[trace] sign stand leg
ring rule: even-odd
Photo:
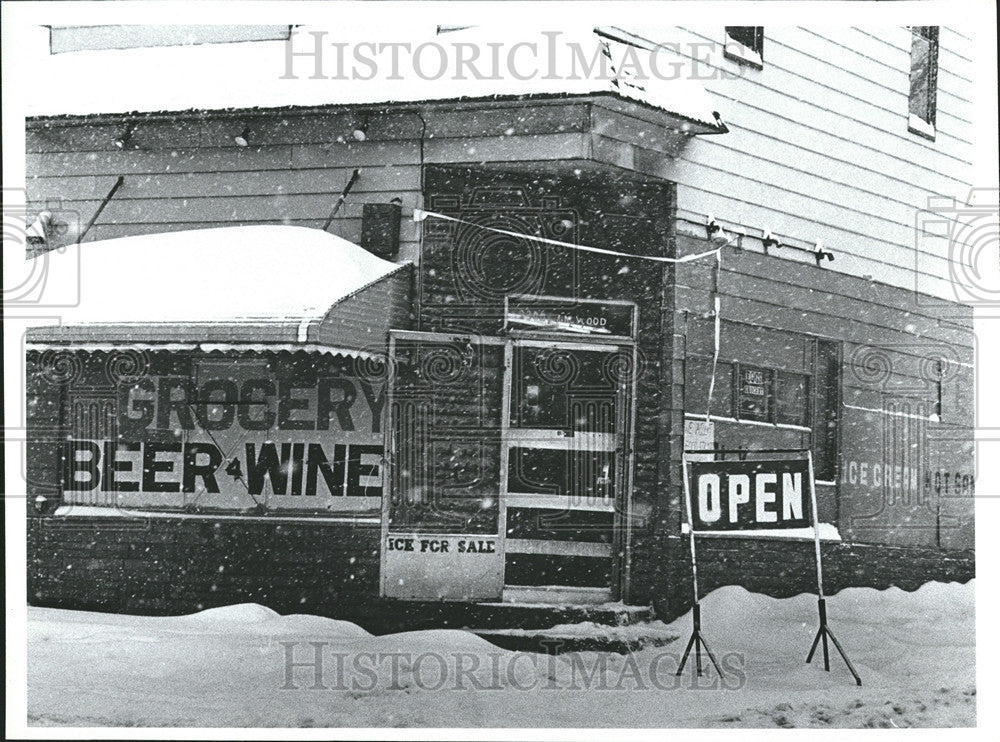
[[[695,649],[696,667],[697,674],[701,677],[703,668],[701,653],[703,649],[720,677],[724,677],[720,667],[714,655],[702,636],[701,627],[700,604],[696,602],[692,608],[693,624],[693,631],[676,673],[677,677],[681,674],[693,647]]]
[[[810,665],[818,645],[822,639],[824,666],[825,672],[830,670],[828,639],[832,642],[845,662],[857,685],[862,686],[862,680],[851,663],[842,647],[828,626],[826,606],[823,584],[823,578],[818,516],[815,489],[815,482],[811,452],[808,453],[808,460],[809,482],[812,510],[817,578],[818,596],[819,628],[805,662]]]
[[[821,638],[823,646],[824,668],[827,672],[830,669],[828,646],[827,640],[832,641],[835,647],[847,666],[858,686],[862,686],[862,681],[839,642],[829,627],[827,622],[826,603],[824,598],[819,598],[819,610],[820,624],[818,632],[813,642],[806,660],[807,664],[811,662]]]
[[[692,566],[692,583],[694,600],[692,609],[693,631],[675,675],[680,676],[693,647],[694,649],[697,675],[702,676],[702,658],[701,651],[704,650],[720,677],[724,677],[720,667],[714,655],[703,638],[701,630],[701,617],[698,584],[694,526],[691,510],[690,492],[688,482],[687,457],[682,462],[684,489],[686,510],[689,529],[689,542]]]

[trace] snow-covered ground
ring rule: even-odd
[[[650,647],[631,655],[588,653],[553,657],[504,651],[471,634],[452,630],[423,631],[376,637],[349,623],[307,615],[281,616],[258,605],[238,605],[181,617],[139,617],[36,608],[28,609],[28,723],[32,725],[241,727],[245,726],[622,727],[908,727],[974,726],[975,720],[974,585],[929,583],[917,591],[850,589],[828,599],[831,626],[861,674],[865,686],[858,688],[837,656],[826,674],[818,657],[810,667],[803,662],[816,628],[816,598],[806,595],[780,601],[732,587],[715,591],[702,601],[705,634],[728,676],[721,684],[714,675],[674,677],[677,659],[689,632],[690,615],[656,631],[674,630],[684,638],[666,647]],[[288,657],[303,666],[288,669]]]

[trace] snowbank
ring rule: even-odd
[[[789,726],[839,727],[968,726],[975,722],[974,584],[927,584],[918,591],[851,589],[829,598],[830,624],[865,680],[858,689],[837,656],[829,673],[803,662],[816,628],[816,597],[803,595],[781,601],[732,587],[714,591],[703,600],[704,633],[727,673],[722,683],[714,675],[674,677],[678,656],[690,631],[690,616],[648,628],[678,634],[683,639],[665,647],[650,647],[628,656],[590,653],[553,657],[504,651],[471,634],[452,630],[420,631],[377,637],[349,623],[312,616],[280,616],[258,605],[231,606],[180,617],[139,617],[36,608],[28,610],[28,722],[39,725],[260,726],[434,726],[438,727],[549,726],[664,727]],[[580,625],[566,631],[607,631],[604,627]]]

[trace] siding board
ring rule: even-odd
[[[778,267],[775,258],[753,253],[745,252],[737,257],[724,259],[722,272],[735,274],[735,279],[767,280],[781,292],[787,287],[799,287],[808,292],[809,304],[815,302],[817,294],[821,293],[828,300],[827,309],[832,316],[858,318],[861,306],[879,311],[898,312],[904,306],[908,317],[921,321],[919,335],[957,342],[971,347],[973,336],[971,330],[966,323],[951,322],[941,317],[939,312],[913,301],[913,294],[904,290],[867,281],[844,277],[826,270],[819,270],[810,265],[790,266],[784,262]],[[711,268],[688,265],[678,267],[676,285],[705,292],[710,291],[712,283]],[[891,322],[883,326],[891,327],[896,325]]]
[[[538,135],[527,137],[471,137],[459,139],[433,139],[428,141],[425,148],[425,162],[430,163],[480,162],[489,161],[502,162],[536,160],[541,161],[586,158],[588,151],[588,137],[584,134],[572,133]]]
[[[750,225],[758,230],[768,225],[777,236],[790,237],[797,244],[814,244],[816,239],[821,239],[825,247],[835,253],[836,261],[831,270],[859,276],[868,276],[893,286],[914,287],[917,273],[924,285],[936,280],[938,292],[947,289],[947,264],[940,258],[928,255],[915,256],[913,249],[907,254],[905,247],[869,237],[857,232],[839,227],[837,222],[812,221],[791,210],[771,208],[761,215],[755,202],[748,200],[735,200],[726,194],[709,192],[678,185],[678,201],[686,205],[696,204],[699,212],[692,212],[685,208],[679,208],[679,215],[712,213],[727,221],[741,223],[743,214],[754,214],[757,223]],[[786,259],[812,263],[811,256],[801,254],[788,254]],[[885,255],[887,248],[895,251],[898,262],[890,262]]]
[[[153,219],[164,222],[183,221],[196,221],[201,222],[241,220],[281,220],[326,219],[339,195],[337,191],[324,194],[262,196],[236,196],[223,199],[213,197],[122,199],[115,198],[107,206],[100,218],[106,222],[131,223],[143,222]],[[63,202],[64,208],[74,209],[87,218],[96,211],[100,201]],[[361,219],[363,203],[352,202],[343,204],[337,216],[342,219]],[[417,194],[412,192],[399,192],[406,208],[412,209],[416,204]],[[362,194],[355,194],[355,198],[360,198]]]
[[[315,168],[295,171],[277,170],[226,171],[219,173],[160,173],[127,179],[121,195],[135,198],[265,196],[281,193],[288,195],[340,193],[354,169],[348,168]],[[29,199],[35,200],[35,194],[55,194],[63,200],[89,200],[103,198],[114,182],[114,176],[61,176],[57,172],[33,175],[27,182]],[[351,193],[356,194],[393,194],[406,190],[419,190],[419,167],[415,165],[361,167],[361,173]]]

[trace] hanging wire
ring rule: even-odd
[[[699,253],[676,258],[639,255],[554,240],[547,238],[487,226],[438,213],[414,208],[413,219],[417,223],[429,218],[441,219],[500,234],[576,250],[613,256],[647,260],[664,263],[685,263],[714,255],[715,263],[713,270],[712,288],[714,323],[714,348],[706,414],[706,421],[710,420],[710,412],[716,377],[720,347],[721,319],[721,301],[719,291],[719,284],[722,262],[722,247]]]
[[[706,422],[710,421],[710,413],[715,384],[718,361],[720,350],[721,316],[721,299],[719,293],[719,282],[722,259],[720,250],[716,255],[716,263],[713,269],[712,289],[714,322],[714,342],[712,366],[706,409]]]
[[[700,253],[674,258],[634,254],[560,241],[534,235],[522,233],[491,227],[442,214],[418,209],[413,209],[413,221],[418,222],[423,221],[427,218],[433,218],[458,223],[482,230],[504,235],[575,250],[612,256],[653,261],[664,263],[686,263],[713,255],[720,259],[721,247]]]

